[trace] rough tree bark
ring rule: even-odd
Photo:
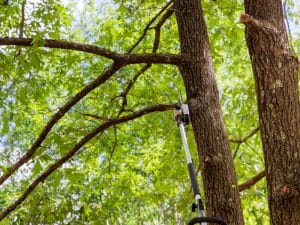
[[[221,216],[231,224],[239,225],[244,224],[238,188],[229,144],[225,129],[219,101],[219,96],[211,58],[206,27],[201,7],[201,5],[198,0],[175,0],[174,5],[178,26],[182,53],[190,59],[189,63],[184,64],[180,68],[184,81],[186,89],[188,102],[191,114],[191,120],[193,127],[202,166],[201,171],[202,172],[207,211],[210,216]]]
[[[300,149],[299,145],[300,135],[300,113],[298,89],[298,80],[297,76],[298,68],[298,60],[292,54],[290,49],[284,21],[283,9],[281,0],[245,0],[245,6],[246,14],[241,15],[241,22],[246,25],[246,38],[252,64],[255,79],[261,131],[265,162],[271,225],[300,225]]]

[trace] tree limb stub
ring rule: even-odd
[[[161,53],[161,54],[154,53],[148,54],[122,54],[114,52],[104,48],[99,47],[95,45],[86,44],[61,40],[45,39],[41,39],[39,47],[55,48],[59,49],[74,50],[83,52],[90,53],[104,57],[123,64],[123,65],[143,63],[164,63],[169,64],[178,65],[184,60],[182,55]],[[0,40],[0,45],[11,45],[28,47],[33,46],[34,39],[30,38],[20,38],[2,37]]]
[[[135,119],[154,112],[161,112],[174,109],[175,104],[171,104],[167,105],[163,104],[159,104],[157,105],[151,106],[137,111],[131,114],[121,117],[108,120],[97,127],[92,131],[85,136],[70,150],[62,158],[58,159],[55,163],[48,167],[48,169],[35,179],[28,187],[19,198],[6,209],[0,213],[0,221],[2,221],[7,215],[18,207],[29,195],[38,185],[40,183],[46,180],[48,176],[70,159],[89,141],[94,137],[108,128],[116,125],[122,123]]]
[[[278,29],[273,25],[268,22],[264,21],[261,21],[254,18],[250,15],[246,13],[242,13],[240,17],[240,22],[246,25],[247,26],[251,26],[256,28],[264,32],[271,32],[277,34],[279,33]]]

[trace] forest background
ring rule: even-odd
[[[178,102],[180,92],[186,99],[184,84],[179,70],[165,59],[166,64],[156,64],[155,60],[128,58],[130,64],[119,69],[111,66],[111,60],[114,53],[167,53],[178,54],[180,50],[177,25],[175,17],[166,13],[170,4],[161,0],[149,1],[65,1],[20,1],[10,1],[0,6],[1,45],[0,52],[1,83],[0,96],[1,135],[0,140],[0,176],[5,177],[12,165],[22,157],[38,138],[42,137],[43,141],[26,163],[7,178],[0,187],[0,211],[5,212],[13,206],[3,220],[4,224],[184,224],[192,215],[190,211],[192,195],[179,133],[173,118],[173,106]],[[206,21],[223,114],[232,152],[238,183],[243,184],[259,174],[263,178],[264,164],[259,126],[254,79],[244,34],[244,25],[238,20],[244,11],[243,1],[222,1],[204,0],[202,5]],[[262,179],[240,192],[246,224],[268,224],[269,217],[265,179]],[[283,2],[285,17],[294,54],[298,55],[300,49],[299,34],[300,5],[295,0]],[[111,51],[85,46],[70,50],[55,48],[39,48],[50,44],[44,38],[90,44],[105,48]],[[198,173],[200,168],[192,128],[188,126],[188,137]],[[100,74],[107,76],[96,85],[92,83]],[[30,42],[15,44],[18,39],[33,38]],[[50,132],[43,133],[51,120],[54,120]],[[5,37],[16,38],[10,45]],[[33,45],[29,48],[16,46]],[[49,173],[52,164],[56,167]],[[87,92],[86,87],[92,88]]]

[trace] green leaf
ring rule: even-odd
[[[41,160],[36,160],[36,161],[32,169],[32,173],[34,177],[35,176],[39,174],[43,169],[43,167],[40,161]]]

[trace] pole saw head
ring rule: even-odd
[[[177,123],[178,126],[181,123],[185,124],[183,125],[188,125],[190,120],[189,111],[188,105],[186,104],[181,104],[183,103],[179,104],[175,107],[174,114],[174,118]]]

